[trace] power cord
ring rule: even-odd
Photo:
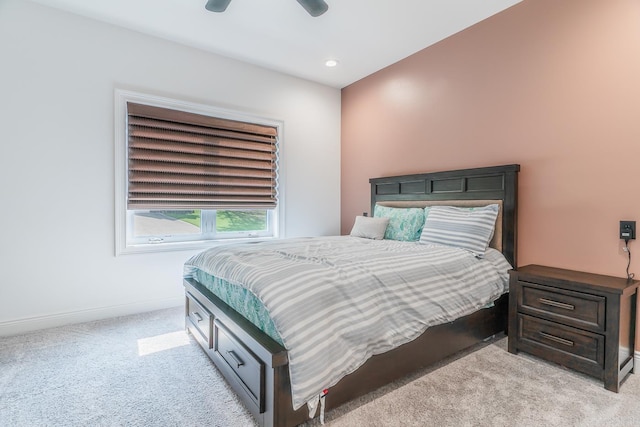
[[[631,260],[631,253],[628,245],[629,239],[624,239],[625,243],[625,245],[623,249],[628,255],[628,261],[626,269],[627,279],[631,281],[634,277],[634,273],[629,273],[630,264]]]

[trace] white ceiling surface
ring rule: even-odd
[[[326,0],[330,9],[321,17],[313,18],[294,0],[232,0],[225,13],[208,12],[204,7],[206,0],[32,0],[38,3],[190,46],[338,88],[346,86],[499,12],[522,0]],[[325,68],[324,61],[331,58],[340,60],[336,68]]]

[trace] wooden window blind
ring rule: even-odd
[[[128,130],[128,186],[127,209],[215,209],[226,208],[267,209],[277,207],[277,127],[230,120],[181,111],[129,102],[127,106]]]

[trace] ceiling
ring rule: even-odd
[[[187,45],[337,88],[344,87],[501,11],[522,0],[326,0],[330,9],[319,17],[313,18],[294,0],[233,0],[224,13],[209,12],[205,8],[206,0],[120,0],[98,1],[76,0],[32,0],[38,3]],[[325,67],[324,62],[328,59],[338,59],[339,65],[333,68]]]

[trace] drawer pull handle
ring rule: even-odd
[[[543,332],[539,332],[539,334],[543,337],[561,344],[568,346],[574,346],[574,342],[566,339],[562,338]]]
[[[202,321],[203,319],[201,315],[197,312],[192,312],[192,315],[196,318],[198,323]]]
[[[244,365],[244,362],[236,355],[234,351],[230,350],[226,352],[233,360],[237,366],[238,369],[239,367]]]
[[[574,310],[575,306],[573,305],[559,302],[543,298],[538,298],[539,302],[542,304],[551,306],[568,310]]]

